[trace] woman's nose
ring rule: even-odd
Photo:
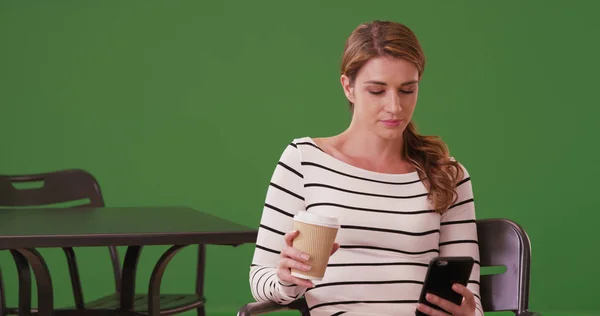
[[[402,111],[401,100],[400,101],[401,98],[397,95],[392,94],[392,95],[386,103],[386,110],[391,113],[401,112]]]

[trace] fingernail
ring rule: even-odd
[[[301,258],[305,260],[309,260],[309,258],[310,258],[308,254],[303,254],[302,253]]]
[[[426,294],[426,299],[428,300],[432,300],[432,298],[433,298],[431,294]]]
[[[459,288],[460,287],[456,284],[455,283],[452,287],[453,290],[458,290]]]
[[[311,268],[311,266],[307,265],[303,265],[303,269],[307,271],[309,271]]]

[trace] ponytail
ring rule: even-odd
[[[413,122],[410,121],[403,134],[404,145],[403,156],[413,164],[429,191],[428,198],[432,204],[435,211],[441,214],[456,202],[458,197],[456,190],[456,185],[463,178],[464,174],[462,168],[459,163],[450,157],[448,149],[445,143],[438,136],[425,136],[419,135]]]

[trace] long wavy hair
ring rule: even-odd
[[[416,65],[420,77],[424,72],[426,60],[421,46],[415,34],[405,25],[389,21],[375,21],[359,25],[351,34],[345,44],[341,66],[341,73],[349,77],[350,83],[354,84],[358,71],[372,58],[383,56],[404,59]],[[404,146],[402,154],[417,170],[420,177],[428,189],[428,198],[433,206],[435,211],[441,214],[457,201],[456,184],[463,178],[464,174],[462,169],[458,162],[450,158],[447,146],[438,136],[426,136],[418,134],[415,124],[411,120],[403,133]],[[351,102],[349,108],[354,109]]]

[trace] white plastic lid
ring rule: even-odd
[[[338,219],[334,217],[328,217],[305,211],[300,211],[295,217],[294,215],[294,220],[305,223],[310,224],[329,227],[334,228],[338,228],[340,227]]]

